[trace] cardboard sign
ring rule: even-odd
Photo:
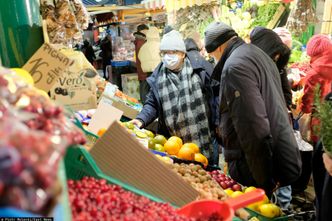
[[[76,111],[81,110],[95,109],[97,106],[96,78],[98,74],[91,64],[87,60],[82,52],[68,50],[63,53],[72,58],[74,61],[73,65],[66,69],[61,77],[59,77],[57,81],[50,90],[51,94],[51,98],[64,105],[67,106]]]
[[[112,104],[108,103],[106,99],[101,99],[100,103],[99,103],[97,108],[96,111],[91,119],[90,124],[89,122],[88,130],[94,133],[95,134],[97,134],[100,129],[105,128],[109,128],[109,127],[114,121],[118,121],[120,120],[123,113],[123,112],[113,107]]]
[[[66,69],[73,65],[74,61],[66,56],[48,43],[44,43],[28,61],[22,68],[29,72],[32,76],[34,80],[36,87],[47,92],[49,91]]]
[[[187,183],[179,176],[153,155],[150,151],[145,148],[133,137],[117,122],[113,122],[113,123],[90,151],[91,154],[99,168],[103,171],[104,174],[115,178],[149,194],[179,207],[193,201],[198,198],[198,193],[191,185]]]

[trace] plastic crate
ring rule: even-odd
[[[287,216],[283,216],[274,218],[269,218],[262,215],[250,209],[246,208],[246,209],[249,213],[251,218],[254,217],[258,218],[261,221],[287,221],[288,219],[288,217]]]
[[[127,190],[137,194],[148,198],[153,201],[158,202],[164,202],[164,201],[143,191],[140,190],[112,177],[105,175],[100,169],[97,165],[92,157],[83,147],[78,146],[74,147],[68,148],[65,158],[65,166],[68,179],[76,180],[80,180],[86,176],[93,177],[99,179],[105,179],[109,183],[113,184],[118,185]]]

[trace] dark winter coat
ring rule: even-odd
[[[225,149],[225,160],[230,163],[230,173],[233,178],[242,184],[247,186],[254,185],[264,188],[269,195],[277,182],[283,185],[288,185],[297,180],[301,172],[301,160],[299,150],[289,121],[286,107],[281,88],[281,84],[278,70],[272,59],[264,52],[252,44],[246,44],[241,38],[234,38],[228,45],[221,59],[214,70],[213,76],[216,80],[220,80],[220,123],[219,128],[221,132],[221,136]]]
[[[287,75],[287,65],[290,58],[291,51],[288,46],[284,44],[278,34],[271,30],[266,28],[256,27],[252,32],[250,36],[251,43],[259,48],[269,55],[270,58],[274,59],[276,55],[279,55],[279,58],[276,64],[280,74],[281,82],[282,89],[287,106],[290,107],[292,103],[292,97],[291,86],[288,80]]]
[[[158,118],[158,133],[167,136],[165,137],[170,137],[171,135],[168,130],[164,119],[162,106],[158,91],[157,82],[160,71],[163,65],[162,61],[157,67],[153,73],[147,80],[150,87],[150,90],[147,96],[146,101],[142,110],[138,115],[137,118],[143,122],[143,127],[148,125]],[[217,105],[214,98],[211,84],[211,80],[212,81],[210,77],[212,73],[212,69],[209,63],[208,64],[204,62],[204,58],[196,56],[196,55],[188,52],[187,56],[192,66],[194,73],[199,75],[202,80],[202,84],[203,86],[202,91],[205,97],[208,101],[210,112],[209,122],[211,127],[211,132],[213,133],[215,126],[214,122],[216,122],[215,115],[216,117],[215,108]]]

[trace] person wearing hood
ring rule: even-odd
[[[290,110],[292,103],[292,95],[291,86],[289,83],[287,76],[287,65],[290,58],[291,52],[290,48],[284,44],[280,37],[272,30],[266,28],[260,27],[255,27],[250,34],[250,39],[251,43],[258,47],[266,53],[276,64],[280,74],[282,89],[287,107]]]
[[[219,130],[224,148],[223,152],[232,178],[245,186],[256,186],[264,189],[269,198],[277,187],[290,185],[297,180],[301,172],[301,160],[299,151],[288,116],[288,112],[284,101],[278,69],[272,59],[265,53],[253,44],[246,44],[231,27],[222,22],[212,22],[205,31],[205,46],[208,53],[218,62],[213,73],[213,78],[220,82],[219,105]]]
[[[213,149],[212,142],[214,135],[213,122],[216,120],[211,118],[215,114],[211,114],[214,110],[210,102],[213,95],[212,89],[210,85],[210,74],[201,63],[187,55],[185,44],[181,35],[178,31],[173,30],[163,36],[160,46],[162,61],[147,80],[150,88],[147,98],[142,110],[132,122],[141,128],[145,127],[158,118],[158,126],[157,133],[162,134],[167,137],[174,136],[178,136],[185,142],[189,142],[196,143],[200,148],[201,152],[210,160],[213,155]]]
[[[291,110],[292,100],[292,95],[291,86],[288,80],[287,73],[287,65],[290,57],[291,51],[289,47],[285,44],[283,42],[277,33],[269,29],[261,27],[255,27],[250,34],[250,42],[265,52],[275,63],[279,71],[280,75],[281,84],[283,93],[288,110]],[[278,205],[284,210],[289,210],[292,197],[292,190],[291,186],[280,187],[276,192]]]
[[[146,34],[146,41],[140,49],[138,55],[141,64],[141,68],[144,73],[146,73],[147,77],[149,77],[161,61],[159,47],[160,49],[160,38],[158,29],[155,27],[150,27]],[[150,88],[146,80],[140,80],[140,95],[141,101],[144,105],[145,100]]]
[[[144,80],[145,81],[147,77],[147,75],[142,69],[141,62],[138,55],[141,48],[146,41],[146,34],[149,29],[149,27],[148,26],[144,24],[141,24],[137,26],[137,31],[134,33],[133,34],[135,38],[134,43],[135,47],[136,63],[137,72],[138,76],[138,80],[140,81],[140,93],[142,90],[141,88],[145,88]]]

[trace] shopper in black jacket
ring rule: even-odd
[[[220,81],[220,121],[219,128],[221,132],[221,136],[225,149],[225,159],[228,163],[230,176],[247,187],[253,185],[264,188],[269,197],[277,185],[286,186],[297,180],[301,171],[301,162],[298,148],[288,117],[287,110],[283,96],[278,70],[272,59],[265,53],[253,45],[246,44],[231,27],[221,22],[214,22],[207,27],[205,34],[205,41],[206,49],[218,62],[213,74],[214,78]]]
[[[283,93],[288,109],[290,109],[292,102],[292,95],[291,86],[288,80],[287,75],[287,65],[290,58],[291,52],[287,45],[284,44],[279,36],[273,31],[269,29],[261,27],[257,27],[253,29],[250,35],[250,39],[251,43],[255,45],[268,54],[271,59],[275,62],[279,71]]]

